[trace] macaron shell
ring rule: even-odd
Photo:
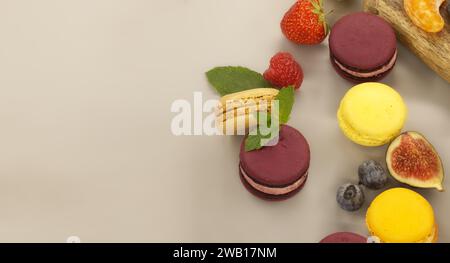
[[[382,193],[374,199],[367,212],[366,221],[369,231],[371,234],[380,238],[382,242],[391,243],[403,243],[426,242],[437,239],[437,226],[435,222],[433,209],[427,200],[417,193],[411,190],[404,188],[393,188]]]
[[[340,127],[346,137],[352,141],[360,145],[370,147],[374,147],[383,145],[389,142],[389,139],[385,138],[383,139],[379,139],[367,136],[365,136],[362,134],[356,131],[350,126],[347,123],[342,114],[341,108],[339,108],[337,116],[339,124]]]
[[[406,120],[407,112],[406,106],[400,94],[390,87],[384,84],[371,82],[358,85],[349,90],[342,100],[337,115],[340,127],[344,133],[348,138],[356,143],[366,146],[378,146],[386,144],[400,134]]]
[[[337,59],[341,64],[359,71],[368,72],[381,67],[389,62],[392,58],[397,48],[397,45],[395,33],[391,26],[384,20],[378,16],[363,12],[359,12],[345,16],[335,23],[331,31],[329,41],[330,51],[333,57]]]
[[[357,234],[349,232],[339,232],[332,234],[322,239],[319,243],[367,243],[367,238]]]
[[[260,184],[271,187],[284,187],[292,184],[306,174],[309,168],[310,158],[310,151],[309,144],[301,133],[297,130],[287,125],[282,125],[280,128],[279,139],[278,143],[274,146],[263,147],[262,149],[248,152],[245,151],[245,138],[241,144],[240,157],[240,163],[243,169],[249,177]]]

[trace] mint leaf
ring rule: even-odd
[[[250,152],[248,151],[258,150],[265,146],[274,142],[273,139],[280,134],[279,133],[279,126],[275,128],[270,127],[270,130],[264,130],[264,135],[262,132],[261,128],[258,127],[257,132],[256,134],[251,133],[246,137],[245,142],[245,151]],[[270,115],[267,115],[269,124],[267,125],[271,125],[270,122],[271,122]]]
[[[282,88],[279,93],[276,97],[275,99],[279,101],[279,113],[280,119],[279,117],[280,124],[284,124],[288,122],[295,100],[294,93],[294,87],[290,86],[288,87]]]
[[[248,135],[245,141],[245,151],[247,152],[255,150],[258,150],[270,143],[273,142],[272,134],[262,135],[262,134],[258,132],[256,135]]]
[[[218,67],[211,70],[206,73],[207,78],[209,82],[221,96],[250,89],[259,88],[267,88],[272,86],[265,80],[261,74],[244,67],[233,67],[229,66],[227,67]]]
[[[295,100],[294,91],[294,87],[290,86],[280,90],[279,94],[275,98],[279,103],[279,125],[284,124],[288,122]],[[245,151],[250,152],[248,151],[258,150],[265,146],[261,140],[270,138],[271,134],[263,136],[258,129],[258,133],[255,135],[248,135],[245,142]],[[261,121],[260,118],[263,114],[267,116],[268,125],[271,125],[271,116],[266,113],[260,112],[258,116],[258,123]],[[267,139],[265,143],[268,143]]]
[[[257,134],[249,134],[245,140],[245,151],[249,152],[250,151],[261,149],[264,145],[262,143],[262,139],[264,138],[260,132],[259,127],[258,126]],[[266,113],[267,112],[256,112],[258,113],[254,113],[257,115],[258,123],[260,123],[264,120],[260,119],[264,116],[265,116],[267,122],[267,126],[271,126],[271,115]]]
[[[270,126],[272,121],[271,118],[272,117],[271,114],[266,113],[268,112],[264,112],[260,111],[262,112],[258,112],[254,113],[258,116],[256,116],[258,121],[257,122],[259,126],[263,121],[263,119],[261,118],[265,117],[267,127],[269,127]]]
[[[245,141],[245,151],[249,152],[250,151],[261,149],[263,147],[261,144],[261,139],[262,139],[260,134],[256,134],[258,135],[248,135]]]

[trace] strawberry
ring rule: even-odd
[[[323,0],[298,0],[289,10],[285,15],[281,22],[281,28],[284,35],[290,40],[298,44],[312,45],[321,43],[325,38],[329,32],[329,28],[326,21],[323,6]]]

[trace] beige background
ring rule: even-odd
[[[68,236],[76,235],[86,242],[316,242],[330,232],[347,230],[365,234],[364,215],[367,205],[359,212],[349,213],[338,208],[334,199],[337,186],[348,181],[356,182],[358,164],[367,159],[383,160],[385,148],[363,148],[348,141],[339,131],[335,115],[340,99],[351,85],[336,75],[328,60],[328,44],[311,47],[299,47],[286,41],[279,29],[279,21],[294,0],[0,0],[0,242],[64,242]],[[264,72],[271,56],[281,50],[292,52],[304,68],[305,80],[297,99],[290,123],[304,134],[311,144],[312,156],[309,181],[301,193],[286,202],[270,203],[255,198],[244,189],[238,177],[238,149],[241,138],[196,136],[175,137],[170,132],[170,121],[176,115],[170,112],[171,103],[177,99],[193,100],[193,91],[201,91],[205,99],[218,98],[207,83],[203,73],[216,65],[240,65]],[[450,171],[450,85],[438,77],[404,48],[400,46],[398,66],[384,82],[396,88],[404,97],[410,112],[406,128],[424,133],[441,154],[446,169]],[[441,241],[450,241],[450,192],[440,193],[433,190],[420,190],[434,206],[440,229]],[[335,8],[332,21],[349,11],[360,9],[360,1],[347,0],[340,4],[327,0],[327,9]],[[378,192],[368,192],[368,202]]]

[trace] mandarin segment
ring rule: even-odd
[[[441,31],[444,27],[445,23],[443,17],[440,15],[439,8],[445,0],[404,0],[404,7],[406,12],[414,24],[420,28],[427,32],[434,33]]]

